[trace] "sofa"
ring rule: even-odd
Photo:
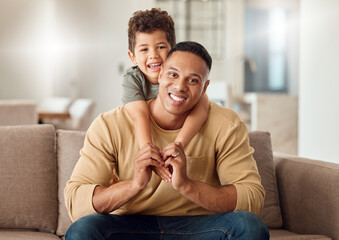
[[[24,100],[16,99],[11,100],[5,99],[0,99],[0,126],[19,125],[25,125],[36,124],[38,123],[37,104],[35,101],[22,99]]]
[[[79,151],[83,145],[85,133],[76,131],[56,130],[49,124],[14,126],[0,126],[0,240],[31,239],[37,240],[42,239],[63,239],[64,235],[71,223],[64,203],[63,190],[79,157]],[[266,132],[250,132],[249,137],[251,146],[255,149],[254,157],[257,162],[263,185],[266,191],[264,206],[259,216],[270,229],[271,239],[328,239],[339,240],[339,164],[331,163],[276,154],[272,154],[270,134]]]

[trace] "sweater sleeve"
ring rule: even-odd
[[[101,114],[93,123],[88,130],[86,134],[84,145],[80,152],[80,157],[74,169],[70,179],[66,185],[64,192],[65,201],[67,210],[72,221],[75,221],[82,217],[96,212],[92,204],[92,198],[94,190],[97,185],[108,185],[113,173],[113,169],[115,168],[116,151],[112,143],[110,133]]]
[[[217,155],[217,170],[221,185],[228,185],[232,184],[236,187],[237,193],[237,203],[235,211],[250,211],[258,216],[259,212],[263,205],[265,192],[263,187],[261,184],[261,180],[256,163],[252,155],[254,151],[252,147],[249,146],[248,131],[246,126],[243,122],[239,121],[227,129],[218,142],[217,147],[218,148]]]

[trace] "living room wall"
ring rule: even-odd
[[[122,71],[131,64],[127,54],[127,28],[128,20],[135,10],[152,8],[153,0],[126,0],[121,4],[117,4],[117,1],[101,0],[99,5],[98,0],[0,0],[0,99],[33,99],[39,101],[46,97],[57,96],[76,98],[93,98],[96,103],[96,110],[95,115],[121,105],[121,91]]]
[[[339,84],[339,1],[335,0],[301,0],[301,22],[300,45],[300,59],[299,114],[299,153],[301,156],[335,162],[339,163],[339,148],[338,144],[339,128],[338,124],[339,120],[339,93],[338,95]]]

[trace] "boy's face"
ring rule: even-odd
[[[153,84],[158,84],[158,76],[160,72],[162,64],[163,64],[171,47],[167,40],[165,32],[161,30],[157,30],[151,33],[136,32],[136,42],[134,50],[134,54],[129,51],[128,54],[134,64],[137,64],[140,69],[143,73],[146,79]]]

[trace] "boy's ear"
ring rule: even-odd
[[[137,62],[134,55],[131,51],[128,51],[128,55],[130,58],[133,64],[137,65]]]

